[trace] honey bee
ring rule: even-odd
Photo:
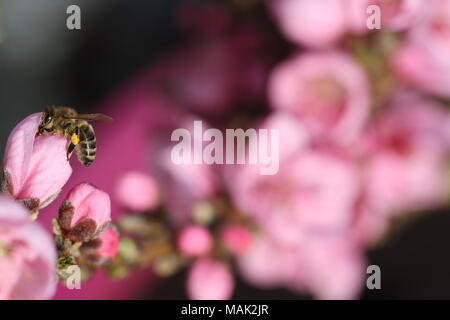
[[[64,137],[70,139],[70,143],[67,152],[67,159],[69,162],[70,156],[75,149],[79,161],[86,166],[90,166],[96,158],[96,139],[94,130],[92,126],[88,121],[98,121],[109,122],[113,119],[103,114],[80,114],[73,108],[57,106],[52,106],[46,108],[43,112],[41,122],[38,129],[37,135],[46,135],[59,134]]]

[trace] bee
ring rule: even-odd
[[[58,134],[71,140],[67,150],[67,160],[69,161],[71,155],[75,150],[76,152],[78,160],[85,166],[90,166],[96,158],[96,139],[94,130],[92,126],[88,121],[98,121],[109,122],[113,119],[103,114],[80,114],[73,108],[58,106],[52,106],[46,108],[43,112],[41,122],[38,129],[37,135],[47,135]]]

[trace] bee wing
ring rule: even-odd
[[[78,115],[72,118],[72,119],[76,119],[92,121],[110,122],[114,120],[110,117],[102,114],[78,114]]]

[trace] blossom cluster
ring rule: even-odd
[[[158,62],[153,75],[154,90],[167,108],[180,107],[188,110],[172,121],[171,126],[189,128],[190,119],[204,118],[219,128],[238,127],[275,128],[280,130],[280,172],[272,176],[260,176],[258,165],[175,165],[169,162],[168,151],[158,143],[153,160],[165,203],[177,232],[176,249],[189,267],[187,290],[191,298],[231,298],[233,285],[232,272],[240,273],[248,282],[263,288],[283,287],[324,299],[350,299],[359,297],[366,275],[366,251],[385,235],[392,220],[407,217],[407,213],[424,211],[447,204],[448,198],[448,177],[450,112],[445,108],[450,91],[448,66],[450,19],[448,1],[419,1],[275,0],[265,2],[265,10],[281,33],[290,43],[283,59],[270,54],[274,44],[259,28],[258,23],[236,23],[228,9],[220,7],[212,11],[218,16],[212,22],[202,10],[184,10],[180,18],[182,30],[213,30],[188,41],[188,49],[181,48]],[[368,30],[366,8],[373,4],[381,5],[381,30]]]

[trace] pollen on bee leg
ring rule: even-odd
[[[72,144],[77,145],[79,144],[80,140],[78,135],[74,133],[73,135],[72,133],[71,140]]]

